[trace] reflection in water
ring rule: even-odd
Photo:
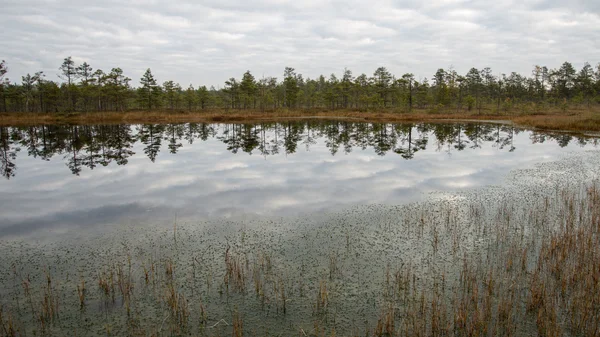
[[[110,225],[134,224],[155,225],[171,223],[175,219],[192,222],[210,218],[247,219],[253,217],[303,216],[347,208],[357,205],[384,204],[396,205],[419,200],[429,192],[462,190],[501,182],[506,173],[514,169],[530,167],[536,163],[558,159],[566,153],[594,148],[599,140],[591,138],[579,138],[564,134],[545,134],[497,124],[456,123],[452,124],[380,124],[314,121],[244,124],[176,124],[7,127],[0,128],[0,147],[1,173],[5,178],[0,178],[0,237],[25,235],[53,237],[54,233],[78,229],[102,230]]]
[[[467,148],[480,149],[485,142],[508,152],[515,151],[514,137],[522,131],[515,127],[497,124],[463,123],[441,124],[380,124],[331,121],[303,121],[299,122],[245,124],[195,124],[96,125],[42,126],[20,127],[0,127],[0,153],[1,175],[8,179],[16,176],[18,155],[26,150],[28,155],[48,162],[53,156],[62,156],[66,165],[74,175],[79,175],[83,169],[94,169],[100,166],[107,166],[113,162],[118,165],[126,165],[130,157],[136,153],[132,149],[137,142],[143,145],[143,152],[152,162],[156,161],[164,142],[169,152],[175,154],[184,147],[184,143],[191,144],[199,140],[217,139],[223,143],[227,150],[235,154],[241,151],[252,154],[258,153],[264,156],[296,153],[301,146],[307,151],[321,140],[332,155],[342,152],[348,154],[355,148],[365,149],[371,148],[377,155],[396,154],[405,159],[412,159],[420,151],[432,145],[439,151],[461,151]],[[574,140],[581,146],[591,143],[596,146],[598,139],[578,137],[562,133],[555,134],[531,132],[529,137],[532,144],[553,140],[561,147],[565,147]]]

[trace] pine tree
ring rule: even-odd
[[[146,103],[146,109],[151,110],[154,105],[156,96],[157,89],[157,82],[151,72],[150,68],[148,68],[140,80],[141,88],[139,89]]]

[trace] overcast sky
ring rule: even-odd
[[[356,75],[363,73],[371,75],[378,66],[385,66],[394,74],[413,73],[419,78],[431,78],[437,68],[453,66],[463,74],[471,67],[492,67],[495,73],[515,71],[528,75],[535,64],[546,65],[553,69],[568,59],[579,70],[585,61],[594,65],[600,62],[600,0],[545,1],[537,0],[510,0],[478,1],[447,0],[371,1],[271,0],[258,2],[243,0],[175,0],[169,1],[117,0],[0,0],[0,59],[5,59],[9,68],[8,78],[20,81],[20,76],[42,70],[47,74],[47,79],[57,80],[58,67],[66,56],[72,56],[77,63],[87,61],[92,67],[108,71],[113,67],[121,67],[136,87],[144,70],[149,67],[160,82],[171,79],[184,85],[221,85],[229,77],[240,78],[244,70],[251,70],[256,77],[273,76],[281,78],[285,66],[291,66],[306,77],[335,73],[339,76],[346,66]]]

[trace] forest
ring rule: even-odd
[[[0,112],[25,113],[58,113],[148,110],[198,111],[211,109],[269,111],[281,109],[300,110],[314,109],[367,111],[374,110],[387,110],[395,112],[408,112],[414,109],[424,109],[430,112],[445,111],[470,111],[474,113],[503,113],[516,109],[533,113],[548,109],[589,108],[600,103],[600,63],[594,67],[586,62],[579,71],[568,61],[556,68],[536,65],[528,76],[514,72],[496,75],[489,67],[481,69],[471,68],[464,76],[453,69],[438,69],[431,78],[417,78],[412,72],[399,76],[393,75],[384,67],[378,67],[370,77],[366,73],[355,77],[350,69],[345,69],[341,75],[320,76],[314,79],[304,77],[293,68],[286,66],[281,79],[274,77],[257,78],[248,70],[238,79],[232,77],[221,86],[194,86],[190,84],[187,88],[171,80],[160,83],[148,68],[137,82],[126,76],[121,68],[113,68],[108,72],[93,68],[88,63],[76,64],[72,57],[67,57],[58,69],[60,81],[49,80],[42,71],[21,76],[21,82],[8,79],[10,67],[4,60],[0,64]]]

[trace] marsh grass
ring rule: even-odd
[[[318,290],[316,298],[315,307],[315,314],[325,314],[329,304],[329,294],[327,286],[327,281],[322,279],[319,283]]]
[[[77,292],[80,305],[80,310],[83,310],[85,307],[85,298],[86,294],[85,279],[83,278],[81,278],[81,280],[79,284],[77,286]]]
[[[115,276],[113,267],[108,269],[109,270],[104,270],[98,274],[97,279],[98,277],[98,287],[100,291],[104,297],[104,300],[108,303],[109,300],[111,300],[113,304],[115,301]]]
[[[244,335],[243,328],[243,322],[238,311],[235,311],[233,315],[232,332],[232,336],[235,337],[241,337]]]
[[[2,336],[11,337],[17,336],[18,334],[18,330],[15,325],[13,318],[10,312],[5,313],[3,308],[0,305],[0,324],[2,329],[1,330]]]
[[[98,291],[89,291],[85,277],[70,281],[45,269],[40,275],[11,271],[8,285],[17,289],[16,298],[3,299],[0,309],[0,336],[59,335],[90,323],[106,335],[159,336],[200,335],[255,336],[260,329],[286,334],[291,332],[303,336],[517,336],[526,335],[557,336],[600,336],[600,184],[596,181],[579,186],[560,187],[527,203],[507,198],[493,206],[476,200],[462,208],[447,200],[436,207],[425,206],[413,208],[406,223],[410,226],[396,229],[387,222],[372,230],[373,235],[384,237],[383,244],[398,234],[418,242],[420,260],[412,257],[399,246],[396,250],[404,254],[373,266],[374,273],[362,273],[352,262],[365,249],[358,238],[350,236],[346,227],[337,232],[342,254],[328,246],[319,260],[308,259],[291,267],[266,247],[255,249],[242,241],[218,251],[189,256],[181,253],[186,235],[185,227],[178,228],[169,244],[178,247],[160,246],[163,255],[152,252],[152,259],[142,253],[132,254],[126,249],[96,272]],[[367,302],[358,313],[344,314],[354,303]],[[212,265],[204,254],[213,254],[219,263]],[[211,287],[212,278],[222,281],[219,287]],[[352,278],[353,273],[364,279],[362,283]],[[354,291],[358,300],[353,303],[350,294]],[[224,291],[222,296],[215,296],[220,286]],[[265,326],[262,320],[279,322]]]
[[[32,314],[36,317],[39,328],[42,334],[46,333],[59,317],[59,296],[55,287],[52,276],[49,270],[45,269],[44,272],[44,278],[45,282],[42,283],[40,292],[41,296],[38,309],[32,309]]]
[[[171,282],[167,287],[165,298],[167,305],[169,309],[169,315],[171,323],[171,332],[177,335],[181,334],[187,330],[190,315],[190,311],[187,300],[184,294],[181,293],[176,290],[176,286]]]
[[[410,112],[403,111],[399,112],[386,109],[367,111],[344,109],[333,110],[329,109],[320,109],[298,110],[282,109],[266,112],[251,110],[214,109],[202,111],[171,111],[167,110],[143,111],[78,113],[70,115],[27,113],[0,113],[0,125],[15,126],[19,125],[58,124],[64,123],[75,124],[172,123],[211,122],[239,122],[292,120],[306,118],[339,119],[351,121],[382,122],[404,122],[450,120],[505,120],[512,121],[519,125],[549,130],[580,131],[600,131],[600,106],[595,106],[582,108],[572,107],[565,109],[547,106],[540,108],[530,108],[525,105],[519,108],[504,110],[499,110],[491,108],[485,109],[480,113],[464,110],[458,112],[454,109],[414,109]]]
[[[237,291],[243,293],[246,291],[246,281],[247,269],[245,268],[243,256],[239,255],[231,254],[230,252],[230,248],[227,248],[225,255],[225,262],[226,272],[224,278],[224,283],[226,287],[227,291],[229,291],[231,285],[233,291]]]
[[[457,283],[445,290],[444,281],[429,287],[420,287],[413,276],[411,287],[406,280],[411,279],[409,269],[392,272],[388,265],[384,274],[386,299],[383,310],[373,334],[377,336],[445,336],[504,335],[511,336],[536,333],[546,336],[579,335],[594,336],[600,334],[598,325],[600,297],[598,291],[600,276],[600,236],[600,209],[598,183],[594,182],[581,190],[560,190],[555,199],[547,198],[539,204],[537,209],[527,215],[529,219],[541,217],[553,207],[560,216],[554,226],[539,228],[540,240],[533,236],[534,244],[529,246],[520,234],[512,234],[517,227],[514,222],[515,210],[507,204],[501,204],[493,218],[497,226],[494,237],[495,245],[487,257],[495,260],[474,261],[465,256]],[[476,220],[483,220],[483,212],[472,205],[469,214]],[[402,323],[391,333],[390,315]],[[537,257],[537,264],[532,269],[529,262],[531,254]],[[434,278],[444,280],[446,276],[442,273]],[[431,232],[434,240],[437,233],[435,227]]]

